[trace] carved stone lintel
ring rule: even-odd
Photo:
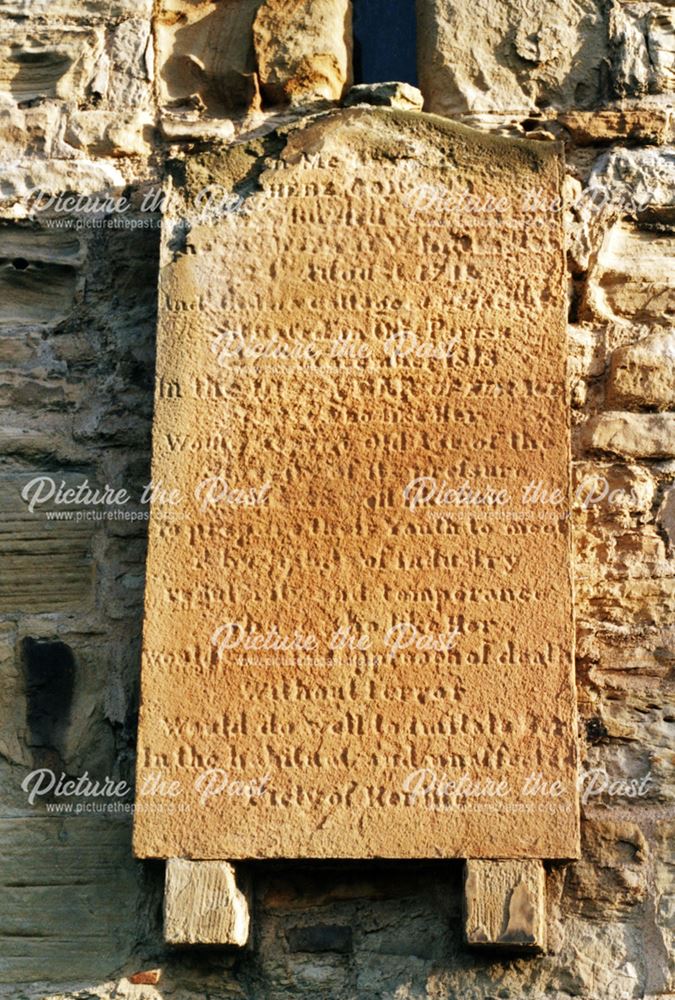
[[[211,944],[245,946],[248,942],[250,926],[250,887],[246,884],[242,885],[232,865],[224,861],[197,861],[182,859],[169,859],[167,863],[164,896],[164,936],[167,943],[176,945],[197,944]]]
[[[465,864],[464,902],[465,906],[465,937],[469,946],[498,948],[527,952],[541,952],[546,948],[545,875],[543,863],[537,860],[514,861],[468,860]]]

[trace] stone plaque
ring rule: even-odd
[[[490,137],[428,115],[354,107],[303,119],[261,139],[189,157],[177,165],[164,230],[153,448],[153,495],[146,600],[135,845],[138,856],[213,859],[285,857],[571,857],[578,850],[569,521],[568,424],[565,379],[565,302],[558,146]]]

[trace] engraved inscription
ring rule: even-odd
[[[577,854],[569,523],[568,426],[565,388],[563,249],[560,214],[537,217],[513,195],[535,189],[552,205],[560,194],[557,152],[546,145],[493,138],[431,117],[359,108],[331,113],[284,132],[283,151],[258,163],[256,185],[234,210],[209,221],[190,221],[191,187],[207,178],[236,176],[236,153],[191,154],[180,217],[167,220],[161,288],[152,478],[188,498],[180,521],[154,506],[150,527],[137,788],[176,781],[189,810],[176,815],[140,809],[135,820],[135,850],[141,856],[210,858],[277,857],[568,857]],[[425,184],[448,195],[469,189],[486,210],[479,216],[461,204],[441,219],[423,203]],[[172,248],[172,225],[187,222],[183,249]],[[555,800],[531,792],[557,783]]]

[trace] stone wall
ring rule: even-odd
[[[132,780],[147,507],[125,520],[48,520],[54,497],[30,513],[20,491],[38,475],[67,484],[109,484],[139,498],[148,480],[159,237],[155,197],[165,165],[210,142],[271,137],[276,122],[314,113],[346,96],[351,80],[350,6],[347,1],[171,0],[145,0],[0,0],[0,356],[2,367],[0,599],[3,677],[0,693],[1,854],[0,997],[195,1000],[317,998],[372,1000],[532,998],[603,1000],[674,995],[669,959],[673,941],[672,641],[675,522],[673,247],[675,168],[670,117],[675,55],[675,6],[613,0],[418,0],[419,75],[426,109],[492,132],[565,143],[566,167],[574,475],[582,485],[575,512],[578,700],[583,767],[635,782],[583,803],[583,857],[548,870],[548,953],[539,959],[506,959],[468,953],[461,941],[461,863],[252,863],[255,890],[253,945],[248,951],[167,949],[161,935],[162,864],[132,860],[129,813],[54,815],[41,797],[31,806],[21,785],[32,768]],[[126,199],[127,211],[95,215],[56,198],[64,193]],[[400,91],[357,99],[415,103],[414,91]]]

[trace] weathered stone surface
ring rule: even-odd
[[[635,323],[657,323],[670,326],[675,320],[675,272],[673,266],[675,255],[675,235],[637,226],[627,221],[617,223],[609,232],[601,249],[588,294],[588,304],[594,314],[610,320],[628,320]]]
[[[154,120],[150,115],[141,112],[125,115],[113,112],[90,111],[72,115],[64,135],[64,143],[73,149],[81,150],[88,155],[116,157],[135,156],[148,156],[152,149],[152,140],[154,132]]]
[[[318,924],[320,925],[298,926],[290,928],[286,933],[289,948],[291,952],[311,952],[316,953],[331,952],[349,954],[352,950],[352,928],[344,925],[332,925]]]
[[[233,3],[219,4],[189,0],[162,0],[155,25],[160,101],[164,106],[203,111],[217,115],[255,107],[258,102],[258,82],[253,52],[252,25],[261,0],[237,0]]]
[[[90,95],[88,88],[92,81],[97,61],[101,57],[104,41],[101,29],[68,28],[55,30],[20,31],[15,28],[9,35],[5,30],[0,36],[0,91],[19,103],[41,98],[71,99],[78,102],[84,101]]]
[[[164,934],[167,942],[173,944],[223,944],[243,946],[248,942],[250,924],[249,902],[245,891],[238,886],[235,870],[230,864],[220,861],[197,862],[181,859],[171,859],[167,861],[164,901]]]
[[[611,6],[609,18],[609,33],[613,70],[613,83],[618,96],[640,97],[648,93],[671,92],[675,81],[675,12],[665,5],[637,3],[622,3]]]
[[[673,209],[673,192],[675,188],[675,161],[669,149],[631,149],[614,147],[580,168],[586,183],[569,192],[567,219],[568,253],[572,269],[578,273],[589,272],[579,314],[591,314],[581,317],[604,321],[616,319],[598,291],[604,265],[614,263],[608,253],[614,243],[619,251],[617,265],[621,269],[621,246],[637,248],[641,236],[646,245],[652,235],[651,254],[658,256],[662,246],[668,254],[668,235]],[[645,292],[645,272],[642,268],[633,284],[633,292],[647,300],[648,313],[650,291]],[[668,261],[660,261],[657,271],[659,277],[668,271]],[[615,283],[618,292],[617,306],[622,303],[619,277]],[[644,227],[636,226],[636,222],[644,223]]]
[[[352,87],[347,94],[344,101],[346,107],[361,105],[383,106],[414,111],[422,110],[424,99],[420,91],[410,84],[398,82],[389,82],[376,84],[360,84]]]
[[[575,144],[582,146],[613,142],[619,140],[652,144],[664,144],[670,136],[670,111],[665,108],[657,108],[639,109],[582,111],[570,110],[559,115],[557,119],[569,133]]]
[[[127,19],[115,27],[108,42],[109,54],[109,69],[107,73],[107,87],[105,91],[108,108],[137,112],[144,107],[150,108],[152,99],[152,42],[151,25],[147,19],[137,17]]]
[[[35,325],[39,324],[52,325],[63,320],[73,307],[78,281],[78,270],[82,260],[81,245],[76,234],[42,227],[33,227],[0,223],[0,327]]]
[[[112,18],[134,15],[150,19],[152,12],[152,0],[78,0],[78,4],[73,4],[72,0],[0,0],[0,13],[12,16],[30,16],[35,19],[50,18],[58,19],[64,17],[70,20],[88,19],[108,21]]]
[[[425,110],[447,115],[470,111],[476,112],[533,111],[546,104],[556,108],[586,108],[594,105],[603,91],[603,66],[607,51],[607,28],[602,4],[596,0],[578,0],[574,4],[561,0],[528,4],[518,0],[422,0],[418,4],[418,60],[421,89],[425,98]]]
[[[510,861],[470,860],[465,863],[465,933],[468,944],[480,947],[501,947],[519,950],[543,950],[546,946],[545,876],[543,863],[535,861]]]
[[[675,414],[646,414],[609,412],[597,416],[589,420],[584,430],[583,439],[586,447],[590,449],[633,458],[660,458],[675,457]]]
[[[613,352],[607,388],[607,403],[613,408],[655,407],[659,409],[675,409],[675,330],[658,330],[634,344],[619,348]]]
[[[673,207],[675,184],[675,159],[670,148],[662,149],[634,149],[612,148],[599,156],[592,166],[588,181],[588,199],[601,209],[606,203],[623,214],[632,216],[649,207],[658,208],[669,208]]]
[[[645,838],[638,826],[634,823],[607,818],[588,821],[583,826],[583,858],[571,866],[567,876],[573,883],[579,912],[600,917],[610,911],[615,914],[622,911],[629,911],[643,902],[648,893],[648,877],[649,849]],[[591,804],[596,805],[593,798]]]
[[[573,467],[574,509],[585,514],[590,519],[610,520],[615,524],[632,525],[636,515],[645,515],[651,511],[656,493],[657,485],[653,476],[640,466],[621,463],[610,464],[597,462],[575,462]]]
[[[60,195],[67,191],[75,190],[80,195],[120,195],[126,185],[125,178],[114,161],[97,161],[87,160],[53,161],[21,159],[0,164],[0,188],[6,209],[12,208],[12,216],[19,219],[32,216],[34,212],[33,200],[40,191],[47,197]]]
[[[49,515],[60,509],[52,502],[42,506],[33,514],[20,493],[36,477],[30,474],[4,474],[0,480],[1,509],[0,522],[0,548],[3,554],[0,575],[0,610],[13,610],[18,604],[27,612],[51,612],[86,608],[92,603],[94,582],[91,544],[92,522],[71,520],[48,520]],[[82,476],[65,473],[63,480],[70,487],[82,481]],[[46,561],[53,573],[44,573]]]
[[[164,526],[159,509],[151,533],[138,781],[158,767],[179,784],[188,811],[170,819],[138,813],[135,846],[140,856],[239,857],[292,856],[564,856],[576,850],[567,518],[550,508],[535,520],[521,494],[534,479],[565,496],[568,488],[563,348],[562,235],[559,214],[537,228],[512,194],[532,186],[555,199],[560,189],[556,148],[487,137],[425,115],[357,108],[332,113],[283,131],[281,155],[256,161],[257,186],[237,213],[197,224],[190,208],[195,189],[252,170],[256,151],[185,160],[188,179],[175,211],[192,219],[187,248],[163,269],[153,476],[174,485],[189,505],[187,524]],[[466,480],[478,491],[503,486],[507,517],[468,517],[463,509],[419,509],[410,501],[421,473],[458,490]],[[495,804],[489,822],[467,802],[449,809],[439,788],[410,783],[422,767],[458,780],[463,772],[508,783],[503,811]],[[502,225],[442,217],[446,201],[468,184],[476,197],[505,197]],[[548,803],[522,792],[535,760],[548,781],[561,780],[566,807],[549,823]],[[246,486],[249,509],[203,505],[204,480],[227,468],[228,491]],[[236,791],[202,801],[193,768],[221,767]],[[270,633],[310,638],[283,656],[259,642]],[[416,200],[420,184],[439,192],[441,208],[420,212]],[[438,268],[455,279],[453,303],[434,279]],[[268,353],[268,344],[284,343],[291,359]],[[332,639],[350,620],[352,641]],[[263,483],[266,500],[252,503]],[[361,263],[377,248],[377,263]],[[231,545],[242,555],[230,565]],[[393,643],[405,631],[405,649]]]
[[[1,932],[0,983],[42,983],[41,995],[45,996],[45,982],[67,983],[100,978],[102,966],[111,970],[127,960],[133,950],[140,890],[129,848],[129,819],[80,815],[56,817],[25,815],[0,819],[3,850],[0,865],[3,916]],[[15,985],[7,988],[7,998],[20,995]]]
[[[591,620],[616,624],[631,624],[636,626],[653,625],[665,626],[671,623],[675,612],[675,586],[672,577],[659,579],[599,580],[595,578],[578,582],[578,600],[580,612]]]
[[[657,521],[662,530],[666,533],[671,551],[675,553],[675,487],[672,487],[665,491],[664,496],[657,515]]]
[[[255,57],[263,96],[270,104],[285,103],[294,104],[322,99],[336,101],[340,99],[352,80],[351,11],[351,0],[296,0],[291,4],[283,0],[263,0],[256,15],[253,30]]]

